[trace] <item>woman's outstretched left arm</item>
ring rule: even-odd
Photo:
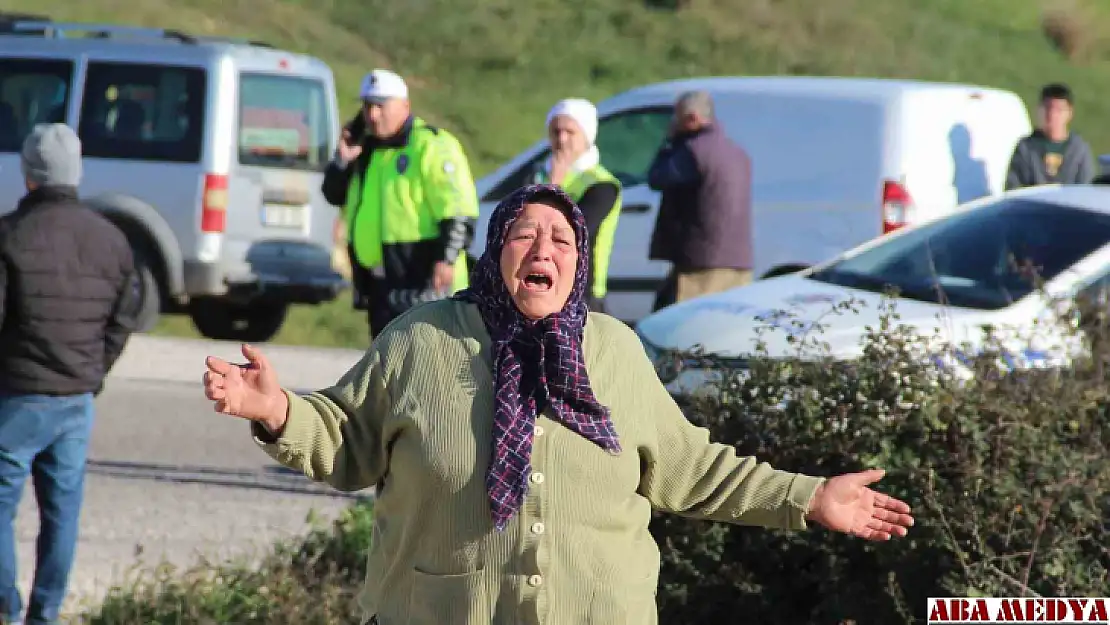
[[[628,332],[621,353],[633,354],[628,372],[636,378],[646,418],[650,421],[654,436],[639,450],[645,461],[639,490],[656,508],[689,517],[782,529],[806,529],[808,520],[832,529],[872,540],[886,540],[893,536],[903,536],[913,521],[905,503],[872,490],[866,486],[882,477],[882,471],[875,470],[838,476],[828,479],[780,470],[751,456],[739,456],[733,446],[710,441],[709,430],[690,423],[660,381],[634,333]]]

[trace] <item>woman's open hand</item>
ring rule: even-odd
[[[204,375],[205,394],[208,399],[215,401],[214,411],[258,422],[274,433],[280,432],[287,418],[288,400],[278,383],[276,375],[266,358],[255,347],[244,344],[241,351],[250,364],[244,365],[236,364],[211,356],[206,359],[208,370]]]
[[[829,479],[818,488],[811,503],[807,518],[830,529],[873,541],[887,541],[893,536],[903,537],[914,523],[908,504],[873,490],[866,486],[880,480],[885,472],[879,468],[866,471],[841,475]]]

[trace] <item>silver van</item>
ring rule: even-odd
[[[85,201],[112,219],[130,239],[142,277],[141,332],[153,327],[160,313],[188,314],[201,334],[214,339],[260,342],[270,339],[282,326],[291,303],[316,304],[334,299],[348,284],[333,265],[332,252],[336,244],[338,212],[321,195],[322,172],[334,150],[338,136],[337,105],[332,71],[323,61],[254,42],[199,37],[175,31],[96,24],[71,24],[0,13],[0,213],[10,212],[24,192],[18,153],[23,139],[36,123],[63,122],[76,129],[83,143],[84,175],[80,192]]]

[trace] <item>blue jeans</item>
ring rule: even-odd
[[[31,475],[40,512],[40,532],[38,536],[36,568],[26,619],[27,624],[56,623],[66,594],[69,576],[75,556],[88,448],[93,420],[93,399],[91,394],[66,396],[22,395],[0,395],[0,620],[18,623],[23,606],[18,587],[17,558],[14,530],[14,520],[27,476]]]

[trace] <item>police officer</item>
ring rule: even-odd
[[[346,227],[356,310],[367,310],[371,336],[377,335],[389,322],[416,303],[449,295],[468,286],[467,254],[478,213],[478,197],[463,147],[453,135],[411,114],[407,85],[397,73],[377,68],[364,77],[360,91],[362,111],[344,128],[335,159],[326,169],[322,190],[327,202],[342,207]]]
[[[588,303],[590,310],[605,312],[608,268],[621,207],[622,188],[618,179],[600,164],[600,154],[595,144],[598,127],[596,107],[585,99],[571,98],[559,102],[548,112],[546,124],[552,152],[533,178],[537,182],[549,182],[558,185],[571,196],[583,211],[591,244],[591,259],[588,275]]]

